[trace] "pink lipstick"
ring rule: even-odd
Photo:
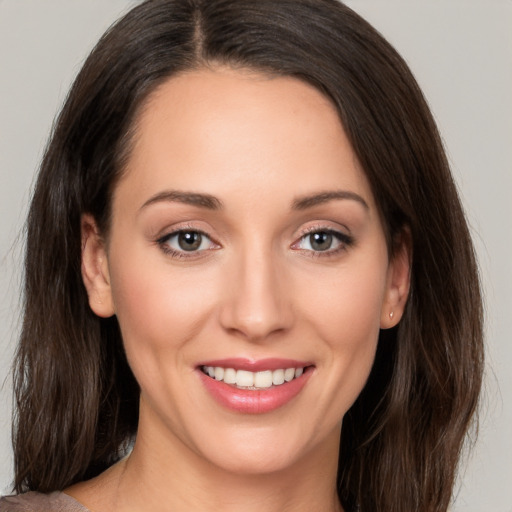
[[[253,360],[241,358],[234,358],[211,361],[206,361],[198,365],[198,374],[206,389],[220,405],[234,411],[247,414],[260,414],[270,412],[284,406],[296,397],[307,383],[313,372],[314,366],[308,362],[277,358],[258,360]]]

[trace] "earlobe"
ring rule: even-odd
[[[389,263],[386,290],[381,312],[381,328],[386,329],[391,328],[397,325],[402,317],[409,292],[410,286],[410,277],[412,257],[412,244],[410,231],[405,227],[395,242],[395,250],[392,259]]]
[[[88,214],[83,214],[81,222],[81,240],[82,254],[81,267],[82,277],[89,299],[89,304],[94,313],[99,316],[105,318],[112,316],[115,312],[111,290],[107,256],[106,252],[105,243],[100,233],[94,218]]]

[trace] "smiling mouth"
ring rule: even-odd
[[[201,371],[206,375],[215,380],[220,381],[239,389],[254,390],[268,389],[273,387],[277,387],[301,377],[308,367],[294,367],[279,369],[254,372],[238,369],[215,366],[201,366]]]

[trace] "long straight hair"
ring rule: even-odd
[[[80,218],[85,211],[93,215],[102,231],[108,234],[111,195],[131,150],[139,112],[156,87],[177,73],[219,64],[256,70],[278,76],[291,76],[313,85],[333,102],[349,139],[369,181],[384,224],[391,256],[395,239],[405,228],[410,233],[413,256],[410,294],[402,320],[396,328],[380,333],[375,363],[366,386],[343,420],[338,476],[339,497],[346,510],[397,512],[445,512],[449,503],[461,449],[477,405],[482,375],[482,309],[477,267],[468,228],[434,120],[418,86],[404,61],[379,33],[353,11],[335,0],[148,0],[133,9],[104,35],[79,73],[56,124],[39,171],[26,228],[24,319],[15,368],[16,413],[14,421],[15,489],[49,492],[97,475],[118,459],[137,429],[139,389],[126,360],[116,318],[100,319],[91,312],[81,277]]]

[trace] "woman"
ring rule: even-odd
[[[155,0],[138,5],[104,36],[80,72],[61,114],[43,162],[33,198],[27,229],[25,317],[17,359],[16,388],[18,407],[15,434],[16,492],[36,491],[0,502],[5,509],[129,510],[280,510],[443,511],[449,505],[458,456],[478,400],[482,368],[481,304],[476,266],[469,234],[436,127],[414,79],[396,52],[361,18],[335,0],[186,1]]]

